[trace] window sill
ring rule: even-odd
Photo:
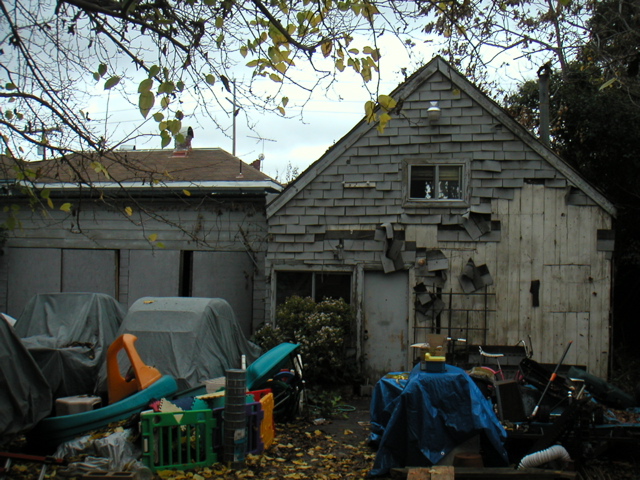
[[[427,209],[440,208],[461,209],[465,210],[469,208],[469,204],[463,200],[405,200],[402,206],[406,209]]]

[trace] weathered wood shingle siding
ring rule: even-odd
[[[412,87],[411,78],[398,92],[407,93],[401,110],[382,133],[361,122],[267,208],[271,238],[267,256],[268,269],[303,267],[324,270],[346,267],[381,268],[382,242],[373,240],[345,240],[341,261],[335,257],[336,240],[328,241],[322,236],[329,231],[373,231],[383,223],[391,223],[397,232],[404,232],[404,267],[411,269],[416,250],[440,249],[450,261],[444,291],[463,293],[457,278],[470,258],[478,265],[486,264],[495,282],[487,289],[495,298],[486,341],[490,344],[513,344],[531,334],[537,361],[555,363],[569,340],[575,341],[566,361],[586,365],[597,375],[607,375],[611,273],[609,253],[597,250],[598,230],[612,230],[612,207],[580,177],[511,120],[492,101],[480,99],[458,76],[446,76],[434,66],[421,74],[419,88]],[[416,160],[437,163],[449,161],[464,164],[466,175],[466,202],[407,202],[407,163]],[[477,207],[490,213],[491,231],[474,239],[463,225],[463,214]],[[431,101],[437,101],[443,115],[437,123],[430,123],[425,115]],[[540,280],[540,307],[532,306],[531,281]],[[472,303],[478,300],[461,296],[459,301]],[[481,344],[484,340],[476,337],[470,341]],[[416,272],[416,283],[423,280]]]

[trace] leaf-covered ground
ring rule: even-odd
[[[188,472],[174,471],[159,471],[158,476],[163,479],[174,480],[193,479],[197,480],[210,479],[235,479],[258,478],[262,480],[292,479],[301,480],[309,479],[320,480],[347,479],[361,479],[366,477],[373,464],[375,453],[366,444],[365,428],[360,427],[354,430],[346,428],[342,432],[330,433],[320,425],[315,425],[309,422],[302,422],[294,424],[288,424],[281,427],[274,442],[268,450],[259,456],[249,455],[246,459],[246,469],[232,470],[221,464]]]

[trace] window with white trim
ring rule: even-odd
[[[409,200],[450,201],[454,201],[463,200],[463,165],[459,164],[432,164],[428,165],[420,164],[411,164],[409,167],[409,180],[408,196]]]

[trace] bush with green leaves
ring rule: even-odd
[[[255,340],[265,351],[284,342],[300,343],[300,351],[305,368],[304,377],[309,385],[333,385],[348,384],[355,380],[357,371],[354,350],[354,321],[355,317],[352,307],[341,299],[326,299],[317,303],[310,297],[293,296],[277,308],[275,325],[265,324],[256,332]]]

